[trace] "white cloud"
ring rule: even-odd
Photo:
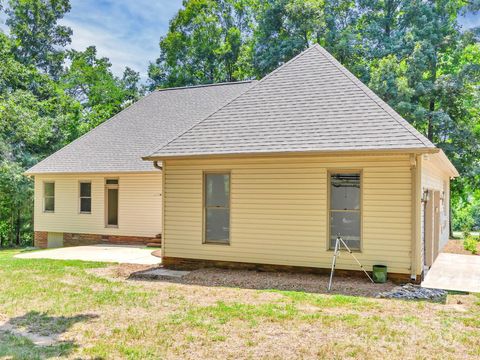
[[[155,1],[141,0],[132,1],[128,0],[72,0],[72,8],[70,13],[59,22],[72,28],[73,34],[71,47],[77,50],[84,50],[87,46],[95,45],[100,56],[108,57],[112,65],[112,71],[117,75],[121,75],[124,68],[128,66],[141,73],[142,78],[146,79],[146,73],[149,62],[155,60],[159,53],[158,43],[161,36],[165,34],[168,28],[168,23],[181,6],[181,0],[159,0]]]

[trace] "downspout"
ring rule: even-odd
[[[154,162],[153,160],[153,166],[157,169],[161,171],[161,182],[162,180],[161,189],[162,204],[161,223],[162,227],[161,236],[161,255],[162,259],[164,258],[165,254],[165,240],[164,223],[165,215],[164,217],[165,211],[165,200],[164,202],[165,196],[164,192],[165,186],[165,178],[163,168],[163,164],[161,165],[160,166],[159,161],[155,160]]]
[[[163,169],[162,165],[159,165],[159,163],[156,159],[154,162],[153,160],[153,165],[156,169],[163,170]]]
[[[410,154],[411,176],[412,195],[411,216],[412,223],[411,234],[411,278],[413,281],[417,281],[417,275],[421,265],[421,261],[419,261],[421,253],[421,200],[422,188],[421,179],[422,155]]]

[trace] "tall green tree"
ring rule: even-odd
[[[5,8],[9,35],[0,31],[0,246],[32,244],[33,185],[31,180],[22,174],[25,170],[79,136],[112,116],[138,97],[143,90],[139,83],[139,74],[127,67],[121,78],[113,76],[108,58],[97,58],[95,47],[90,47],[83,52],[69,51],[64,47],[70,42],[71,30],[56,23],[71,8],[68,0],[10,0]],[[66,67],[66,55],[70,63]]]
[[[359,39],[355,30],[358,17],[358,11],[353,0],[334,0],[330,1],[318,0],[272,0],[268,1],[260,1],[259,10],[256,15],[256,21],[258,25],[255,30],[254,46],[255,52],[255,74],[260,78],[314,43],[321,44],[346,66],[354,66],[360,62]]]
[[[64,58],[64,47],[71,42],[72,31],[69,27],[58,24],[58,20],[62,18],[71,8],[69,0],[9,0],[6,10],[7,19],[6,22],[9,28],[10,33],[14,41],[14,47],[13,49],[17,59],[24,64],[32,64],[41,70],[54,76],[57,76],[61,70]]]
[[[156,62],[149,65],[150,88],[166,87],[241,80],[251,76],[251,50],[252,5],[250,0],[194,0],[184,2],[183,7],[170,22],[168,33],[160,39],[160,55]]]
[[[107,58],[103,57],[97,57],[97,52],[95,46],[90,46],[84,51],[80,51],[72,50],[68,51],[68,58],[70,61],[70,65],[66,67],[60,81],[61,86],[65,92],[80,103],[82,107],[81,117],[80,122],[76,128],[72,130],[71,136],[73,139],[91,129],[97,126],[104,121],[123,109],[128,104],[138,99],[142,91],[139,85],[140,78],[138,73],[127,67],[121,79],[115,76],[111,70],[111,64]]]
[[[32,196],[33,192],[31,180],[25,177],[23,173],[26,169],[60,147],[65,143],[72,126],[77,120],[78,108],[75,101],[62,92],[56,83],[46,74],[40,73],[36,67],[19,62],[13,52],[12,40],[4,34],[0,34],[0,55],[2,59],[0,63],[0,246],[28,244],[32,237]]]

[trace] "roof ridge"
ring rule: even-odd
[[[93,132],[97,131],[97,129],[101,128],[112,121],[125,111],[131,109],[139,104],[154,94],[156,93],[153,91],[138,100],[132,103],[117,113],[100,124],[69,143],[65,145],[61,148],[53,153],[49,155],[28,169],[23,173],[27,174],[30,173],[32,169],[38,166],[43,162],[52,156],[63,152],[73,144],[79,141],[85,137]]]
[[[335,59],[328,51],[318,44],[315,44],[313,47],[317,49],[321,54],[325,56],[330,63],[331,63],[345,75],[348,79],[373,101],[383,110],[394,120],[414,136],[418,140],[425,146],[435,145],[428,140],[424,135],[419,132],[414,128],[412,129],[410,124],[404,119],[392,108],[369,88],[349,71],[349,70]],[[428,141],[426,143],[424,139]]]
[[[190,85],[174,87],[156,89],[152,92],[161,92],[173,90],[193,89],[198,88],[217,86],[232,85],[257,82],[257,80],[253,79],[250,80],[234,81],[215,83],[206,84]]]
[[[268,74],[258,81],[255,81],[253,85],[237,96],[232,99],[222,106],[221,106],[210,114],[193,125],[192,126],[169,141],[163,144],[156,149],[147,156],[141,158],[145,160],[152,156],[163,148],[167,146],[185,134],[189,132],[202,123],[208,119],[219,111],[227,106],[240,97],[258,86],[266,80],[271,77],[284,68],[302,56],[310,51],[315,48],[314,44],[307,49],[301,52]]]

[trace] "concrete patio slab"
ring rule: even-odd
[[[445,253],[440,253],[430,269],[421,285],[427,288],[432,288],[470,292],[476,292],[480,293],[480,256]]]
[[[141,246],[117,245],[107,245],[99,244],[99,245],[68,247],[23,253],[16,255],[16,257],[26,259],[43,259],[66,260],[77,260],[103,262],[108,262],[151,265],[160,264],[162,259],[152,255],[152,250]]]

